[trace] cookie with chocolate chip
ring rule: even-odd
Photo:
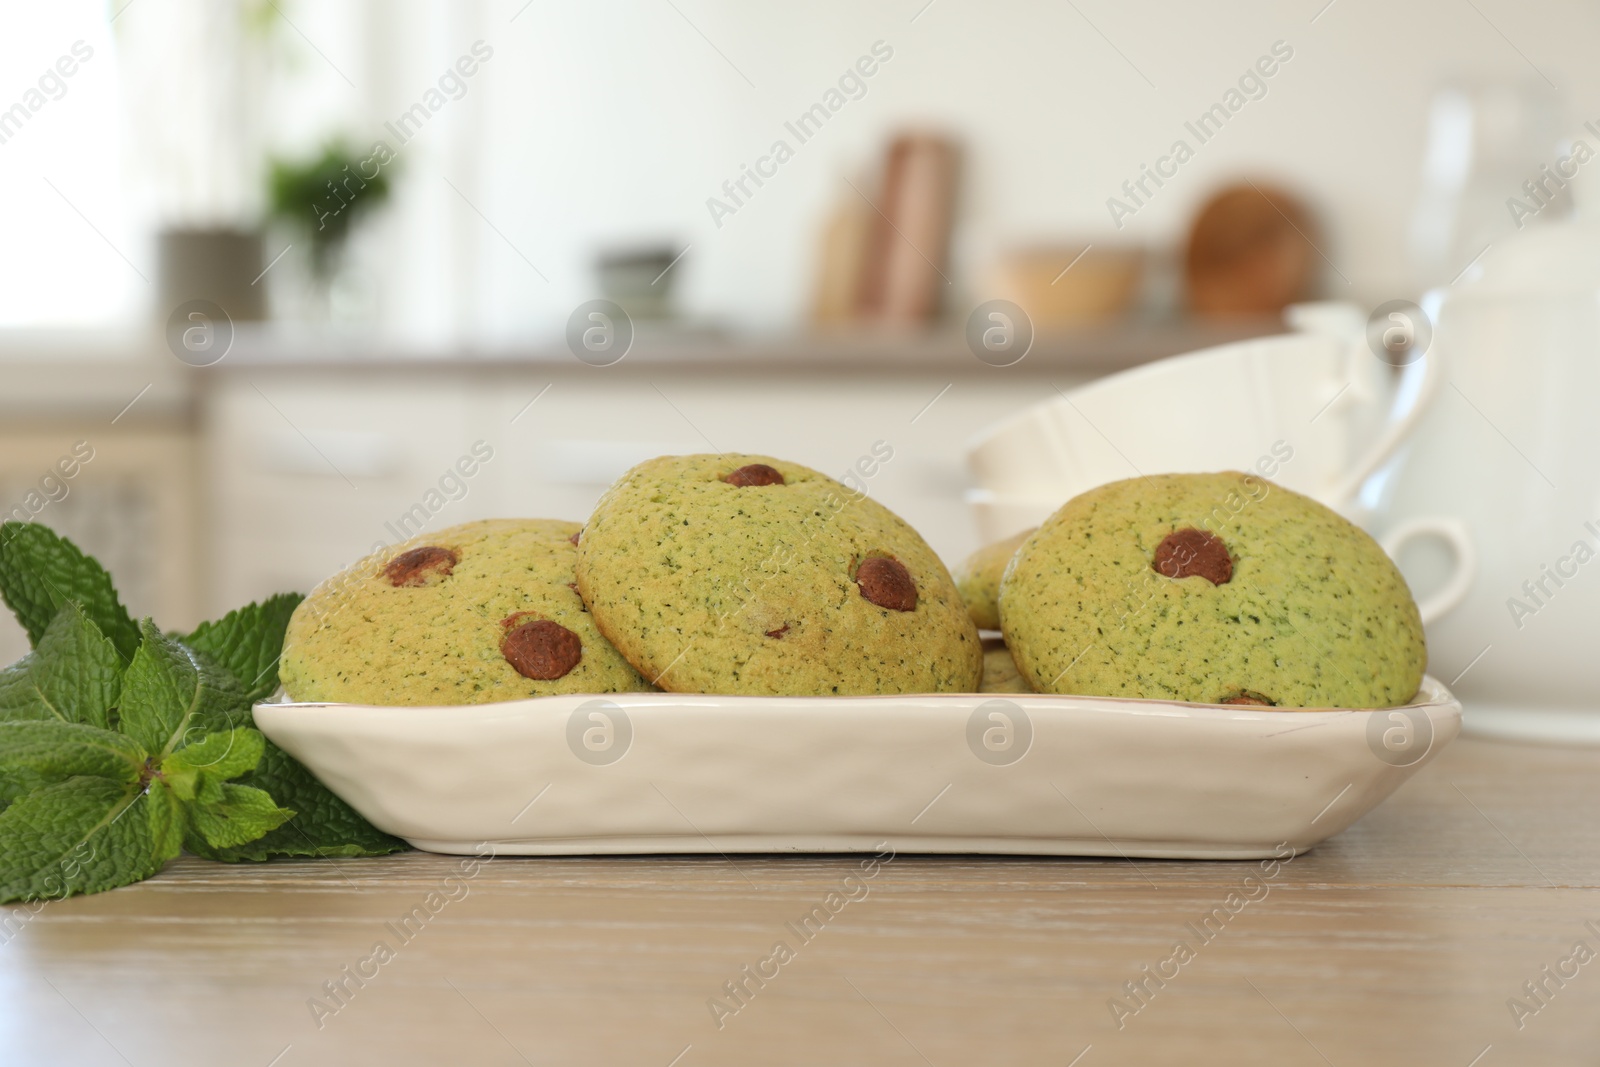
[[[1398,569],[1371,537],[1333,511],[1305,497],[1250,474],[1160,474],[1105,485],[1070,500],[1021,545],[1002,580],[999,598],[1004,635],[1023,677],[1040,692],[1130,697],[1274,707],[1389,707],[1407,703],[1418,689],[1427,658],[1423,630],[1415,603]]]
[[[280,672],[286,690],[294,700],[392,705],[460,705],[566,693],[603,693],[647,690],[651,688],[601,634],[574,588],[579,524],[553,520],[483,520],[439,530],[374,554],[324,582],[297,609],[288,626]]]
[[[917,533],[880,503],[810,468],[765,456],[726,454],[662,457],[638,465],[607,490],[585,527],[578,554],[577,584],[601,631],[645,677],[670,691],[762,695],[825,695],[974,691],[980,677],[982,656],[976,630],[945,566]]]

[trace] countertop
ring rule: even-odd
[[[992,367],[976,359],[960,333],[749,336],[642,325],[626,357],[610,367],[585,366],[556,338],[547,343],[435,343],[389,338],[366,331],[312,330],[240,323],[224,357],[210,366],[191,366],[172,356],[160,338],[139,331],[0,335],[0,424],[6,427],[71,419],[122,426],[153,422],[185,424],[193,419],[196,400],[211,384],[229,377],[314,372],[360,377],[471,378],[528,372],[635,378],[642,374],[714,375],[729,381],[782,375],[846,379],[912,375],[1008,378],[1063,374],[1080,379],[1227,342],[1283,331],[1282,322],[1271,317],[1212,322],[1126,323],[1038,337],[1024,358],[1009,367]]]
[[[379,859],[227,866],[185,857],[148,882],[102,895],[0,911],[0,1061],[8,1065],[613,1064],[1074,1064],[1437,1064],[1449,1067],[1594,1063],[1600,1027],[1600,749],[1540,747],[1461,739],[1352,829],[1282,867],[1268,893],[1238,911],[1207,941],[1192,931],[1257,869],[1256,863],[898,856],[763,986],[731,1001],[724,987],[767,956],[789,920],[815,906],[859,861],[850,857],[493,859],[462,881],[457,858],[414,853]],[[439,890],[452,897],[401,940],[391,926]],[[394,949],[363,981],[347,978],[382,940]],[[1144,974],[1166,972],[1180,940],[1191,953],[1163,983]]]

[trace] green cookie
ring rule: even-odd
[[[973,553],[955,570],[954,577],[975,625],[981,630],[1000,630],[1000,624],[998,599],[1000,582],[1005,569],[1016,550],[1034,530],[1030,529],[984,546]]]
[[[1023,676],[1040,692],[1300,707],[1390,707],[1410,702],[1419,687],[1427,656],[1418,610],[1398,569],[1368,535],[1323,505],[1250,474],[1164,474],[1112,483],[1082,494],[1058,510],[1018,550],[1002,582],[1000,599],[1004,634]]]
[[[916,532],[882,505],[807,467],[761,456],[727,454],[660,457],[629,470],[602,498],[581,535],[577,583],[601,630],[644,675],[670,691],[763,695],[821,695],[974,691],[981,673],[981,653],[976,630],[944,565]]]
[[[984,639],[984,666],[982,679],[978,691],[984,693],[1033,693],[1032,689],[1020,673],[1008,648],[1000,640]]]
[[[286,692],[297,701],[400,705],[462,705],[567,693],[646,691],[651,688],[603,638],[573,586],[578,524],[554,520],[482,520],[436,531],[371,555],[319,585],[292,615],[286,635],[280,673]]]

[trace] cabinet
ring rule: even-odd
[[[780,455],[842,478],[880,440],[894,453],[866,483],[870,494],[909,521],[952,565],[978,545],[965,502],[964,442],[991,421],[1076,383],[1071,374],[957,373],[947,368],[812,372],[797,364],[742,372],[732,368],[590,367],[569,364],[318,366],[240,366],[209,379],[200,408],[206,506],[207,608],[213,614],[288,588],[302,591],[385,542],[475,518],[509,515],[583,519],[607,486],[633,463],[663,453],[738,451]]]
[[[0,507],[8,518],[37,520],[68,538],[107,567],[125,604],[136,617],[150,616],[169,629],[188,629],[200,620],[199,576],[191,563],[196,557],[195,448],[191,434],[184,425],[117,427],[108,418],[72,417],[13,427],[0,434]],[[9,663],[28,652],[27,636],[8,611],[0,611],[0,663]]]

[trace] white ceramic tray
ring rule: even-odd
[[[257,725],[378,827],[429,851],[467,854],[491,845],[498,854],[821,852],[876,850],[886,842],[900,852],[1247,859],[1302,851],[1341,831],[1380,802],[1459,733],[1460,705],[1444,686],[1428,677],[1415,703],[1402,709],[1293,711],[1089,697],[954,695],[848,698],[761,698],[667,694],[550,697],[466,707],[388,707],[264,702],[254,709]]]

